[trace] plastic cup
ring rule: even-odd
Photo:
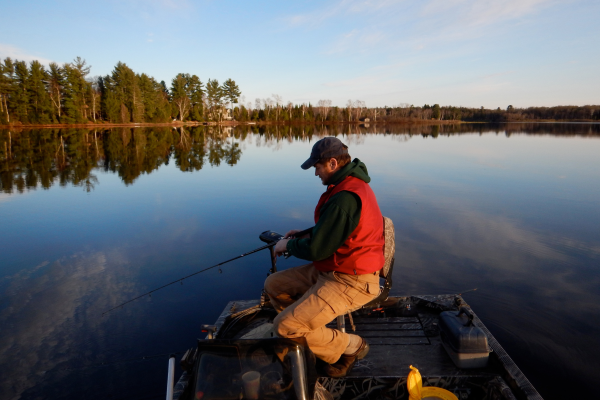
[[[242,375],[242,379],[244,387],[245,395],[246,399],[252,400],[256,400],[259,398],[260,380],[260,373],[257,371],[248,371]]]

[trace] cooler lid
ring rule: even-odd
[[[483,330],[473,325],[473,314],[465,308],[461,308],[461,312],[451,311],[445,311],[440,314],[440,328],[442,339],[448,345],[457,353],[489,353],[488,340],[486,335]]]

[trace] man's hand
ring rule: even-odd
[[[284,236],[284,238],[289,238],[295,235],[296,233],[301,232],[301,230],[295,229],[288,231]]]
[[[287,241],[288,243],[289,239],[283,239],[278,242],[277,243],[274,248],[274,252],[277,257],[281,256],[283,253],[287,251]]]
[[[295,229],[287,232],[284,236],[286,238],[290,238],[292,237],[296,239],[301,239],[308,238],[310,234],[306,234],[301,237],[294,236],[297,235],[295,234],[302,231],[300,230]]]

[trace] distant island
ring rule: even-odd
[[[204,84],[197,75],[179,72],[169,85],[143,73],[136,73],[124,63],[118,62],[110,75],[89,77],[90,69],[85,60],[78,57],[73,62],[62,64],[50,63],[48,69],[38,61],[24,62],[7,58],[0,62],[0,126],[8,127],[25,126],[116,125],[183,124],[187,125],[212,124],[226,125],[247,124],[321,124],[408,123],[419,124],[465,122],[581,121],[600,121],[600,105],[515,108],[511,105],[495,109],[432,105],[415,106],[408,103],[382,107],[369,107],[362,100],[348,100],[345,106],[333,106],[331,100],[320,100],[315,104],[295,104],[283,101],[281,96],[274,94],[269,98],[246,101],[235,81],[229,78],[221,84],[215,79],[209,79]]]

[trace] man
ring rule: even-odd
[[[348,149],[338,138],[327,137],[315,143],[310,156],[301,166],[305,170],[314,166],[315,173],[328,188],[318,202],[314,215],[315,224],[310,233],[301,237],[294,237],[300,230],[292,230],[286,233],[285,238],[277,243],[274,249],[278,257],[285,252],[313,263],[277,272],[269,276],[265,283],[265,291],[279,314],[274,321],[274,329],[279,336],[288,338],[305,337],[307,344],[316,356],[326,362],[325,372],[332,377],[344,377],[357,360],[365,357],[369,350],[368,344],[360,336],[325,327],[337,316],[342,315],[369,302],[379,294],[379,271],[384,263],[383,219],[374,194],[368,184],[370,180],[366,167],[358,158],[351,161]]]

